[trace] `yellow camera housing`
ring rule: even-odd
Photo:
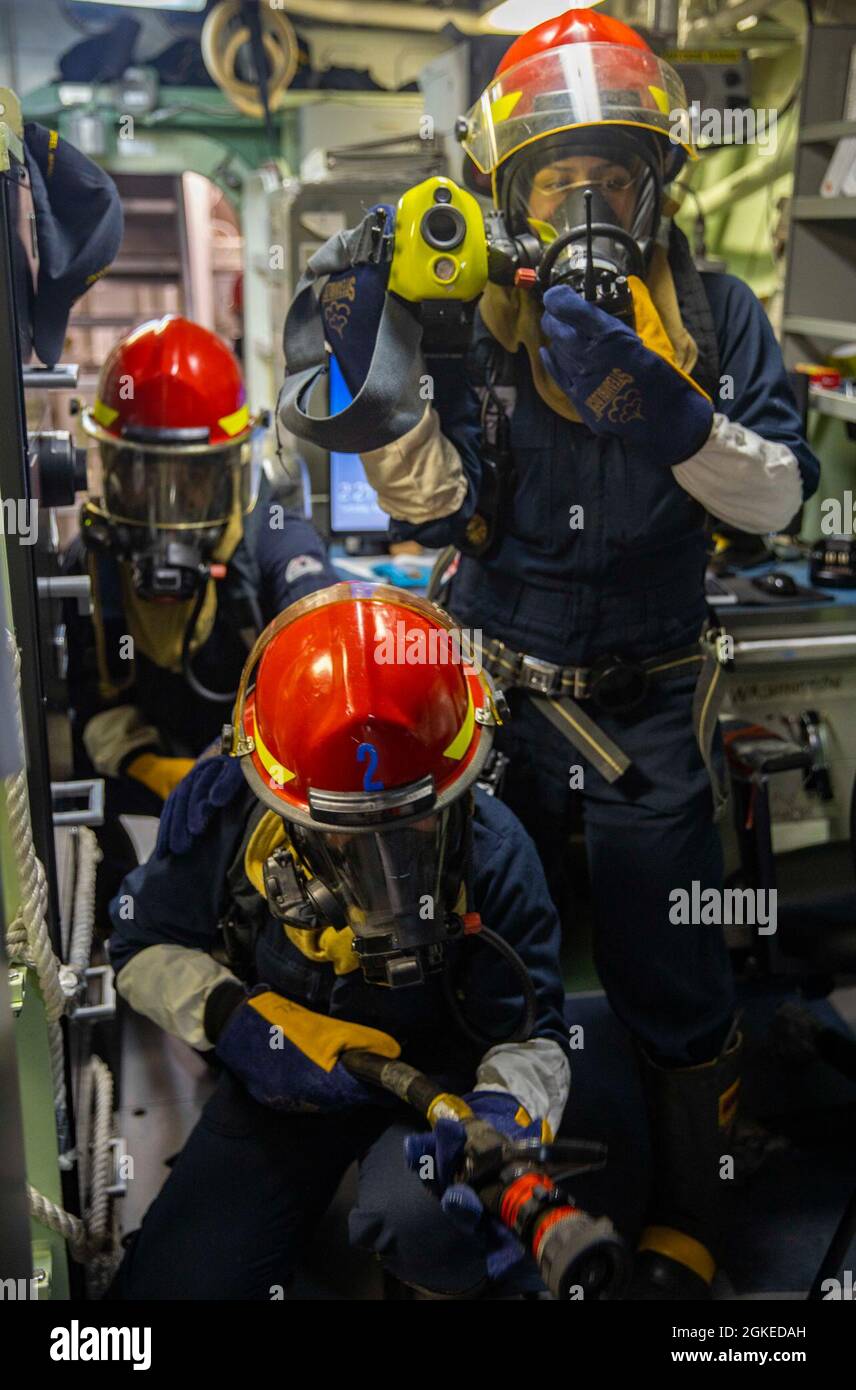
[[[393,253],[388,284],[389,290],[411,303],[446,299],[469,301],[478,297],[484,289],[488,274],[487,249],[483,215],[477,199],[445,176],[434,176],[403,193],[397,205]]]

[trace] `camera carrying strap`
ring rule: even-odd
[[[373,209],[356,228],[335,233],[311,257],[299,281],[282,330],[287,373],[279,400],[279,417],[285,428],[301,439],[329,450],[364,453],[386,446],[412,429],[423,416],[427,404],[423,394],[425,367],[421,351],[422,326],[413,307],[387,292],[367,376],[351,403],[333,416],[313,416],[309,408],[313,390],[329,368],[324,323],[316,285],[321,279],[366,264],[382,264],[391,254],[391,237],[387,229],[388,216],[383,209]]]

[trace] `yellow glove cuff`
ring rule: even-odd
[[[135,758],[126,768],[127,773],[165,801],[174,788],[195,765],[195,760],[191,758],[165,757],[150,753],[144,753]]]
[[[400,1056],[400,1046],[391,1036],[376,1029],[315,1013],[272,991],[252,997],[247,1003],[268,1023],[276,1027],[315,1064],[327,1072],[331,1071],[342,1053],[348,1050],[369,1050],[391,1059]]]

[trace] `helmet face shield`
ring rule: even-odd
[[[104,510],[117,520],[133,525],[145,525],[153,530],[179,531],[186,527],[208,527],[225,524],[231,515],[240,466],[238,450],[218,450],[217,455],[192,455],[181,451],[156,453],[130,442],[119,445],[102,444]]]
[[[112,518],[126,524],[144,526],[152,530],[178,530],[224,526],[233,514],[236,500],[244,511],[251,501],[251,483],[249,463],[250,445],[243,445],[202,453],[166,449],[155,451],[129,441],[115,444],[101,443],[103,478],[103,508]]]
[[[366,832],[343,830],[320,832],[291,827],[292,838],[316,874],[338,899],[356,936],[361,939],[387,937],[393,931],[400,948],[407,949],[435,940],[438,926],[454,908],[463,872],[462,852],[463,846],[462,819],[466,814],[465,805],[460,802],[398,828]]]
[[[686,110],[686,95],[678,73],[648,50],[615,43],[572,43],[525,58],[498,75],[466,116],[467,131],[461,143],[481,173],[494,173],[506,158],[525,146],[559,132],[585,126],[628,125],[655,132],[669,139],[677,147],[682,143],[671,134],[682,129],[677,114]]]
[[[393,987],[420,983],[428,973],[444,964],[445,949],[465,874],[471,798],[466,798],[393,829],[311,831],[287,822],[289,834],[300,858],[335,901],[343,920],[351,929],[366,979]],[[312,879],[307,886],[307,898],[318,901]]]

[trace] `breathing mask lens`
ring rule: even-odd
[[[639,188],[645,170],[641,158],[634,159],[630,166],[591,159],[571,158],[538,168],[532,178],[522,216],[554,227],[559,234],[579,224],[584,189],[590,188],[595,193],[602,208],[626,230],[631,230]]]
[[[502,197],[508,223],[515,235],[534,232],[543,246],[540,274],[542,288],[565,282],[607,311],[632,323],[632,300],[627,282],[628,275],[643,277],[660,209],[662,155],[655,137],[623,131],[586,131],[547,140],[514,158],[502,186]]]
[[[448,916],[454,911],[464,871],[466,809],[458,803],[400,828],[371,832],[333,831],[327,832],[307,831],[291,826],[291,834],[303,857],[341,905],[355,937],[366,977],[388,984],[419,983],[426,972],[439,967],[443,960],[443,945],[449,934]]]
[[[250,470],[241,468],[241,446],[206,454],[155,452],[131,444],[113,445],[102,444],[104,510],[116,521],[162,529],[176,530],[225,524],[232,514],[234,497],[240,474]]]
[[[641,241],[653,235],[659,198],[656,179],[650,166],[641,156],[621,151],[620,157],[584,152],[566,144],[549,151],[533,152],[523,157],[510,176],[506,197],[510,227],[516,232],[533,229],[545,245],[585,223],[585,191],[591,190],[593,201],[592,220],[611,225]]]

